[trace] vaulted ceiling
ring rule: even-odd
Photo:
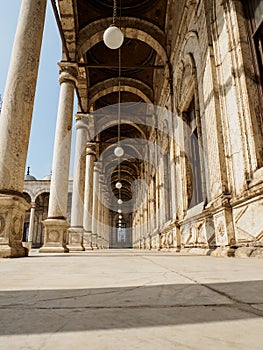
[[[117,23],[121,28],[125,38],[120,50],[112,50],[106,47],[103,41],[103,32],[112,24],[113,10],[113,0],[58,0],[62,29],[65,40],[63,59],[77,62],[80,70],[80,75],[77,88],[81,111],[88,113],[94,113],[98,111],[102,111],[109,106],[117,103],[120,95],[121,103],[133,102],[138,103],[142,102],[155,104],[157,99],[156,93],[158,84],[161,85],[167,72],[167,13],[167,9],[174,0],[117,0]],[[127,201],[132,196],[130,185],[139,175],[141,163],[139,153],[132,161],[123,159],[122,166],[123,181],[127,181],[122,191]],[[104,158],[112,161],[112,151],[106,151],[111,143],[116,143],[117,137],[117,125],[112,125],[101,132],[98,138],[100,143],[100,153],[106,150]],[[146,138],[147,128],[142,125],[134,127],[135,123],[131,120],[134,124],[133,126],[126,122],[121,128],[121,140],[128,138]],[[116,164],[104,169],[107,173],[111,173],[110,180],[113,188],[113,192],[117,195],[113,185],[117,177]],[[98,113],[96,121],[104,123],[103,114]],[[126,152],[129,156],[129,149],[127,145]]]

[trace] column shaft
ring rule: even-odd
[[[74,99],[74,90],[76,81],[77,71],[76,66],[73,64],[64,62],[59,64],[61,69],[59,81],[61,85],[57,120],[54,149],[52,172],[49,204],[48,217],[43,223],[45,227],[45,232],[44,245],[40,250],[40,252],[68,252],[68,248],[66,246],[66,235],[69,224],[66,220],[67,212],[68,186],[68,180],[69,174],[72,127],[72,119]]]
[[[48,218],[57,218],[62,219],[66,218],[67,214],[68,183],[70,160],[71,141],[72,131],[72,121],[74,98],[74,93],[75,81],[74,76],[70,74],[66,67],[60,66],[62,67],[62,71],[60,75],[60,83],[61,85],[56,129],[54,149],[53,157],[50,196],[48,214]]]
[[[86,149],[86,163],[85,184],[84,207],[84,220],[83,218],[84,234],[83,243],[85,250],[92,250],[92,221],[93,199],[93,182],[94,168],[94,164],[96,157],[96,146],[93,144],[87,144]]]
[[[76,117],[77,118],[76,125],[76,143],[75,150],[74,169],[73,192],[72,198],[71,219],[71,226],[68,231],[69,239],[68,249],[71,251],[80,251],[84,250],[83,243],[83,224],[84,202],[85,171],[85,163],[87,135],[87,123],[85,123],[84,114],[77,114]]]
[[[34,225],[35,209],[36,204],[35,203],[31,203],[30,218],[29,229],[28,242],[32,243],[31,244],[32,246],[33,239]]]
[[[46,5],[46,0],[41,1],[29,0],[23,0],[22,3],[10,62],[1,114],[0,125],[0,191],[5,190],[11,190],[19,192],[23,191],[25,167],[29,140],[31,123],[37,78],[40,52],[42,42]]]
[[[97,249],[98,248],[97,244],[98,228],[98,197],[99,179],[99,174],[100,168],[99,170],[100,165],[99,162],[96,162],[94,168],[94,173],[93,192],[93,201],[92,220],[92,243],[93,249]]]

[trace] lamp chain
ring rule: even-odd
[[[113,23],[114,27],[116,25],[117,11],[117,0],[113,0]]]
[[[118,79],[119,77],[118,86],[118,146],[120,146],[120,136],[121,129],[120,131],[121,125],[121,48],[119,48],[119,56],[118,54],[119,62],[119,66]],[[118,172],[119,182],[120,180],[120,159],[119,157],[119,163]],[[120,194],[120,191],[119,192]],[[119,196],[120,198],[120,195]]]
[[[121,48],[119,48],[118,55],[118,67],[119,65],[118,74],[118,96],[118,146],[120,146],[121,128]],[[121,176],[120,161],[120,157],[119,159],[118,176],[120,181]],[[121,189],[119,189],[119,199],[121,199]]]

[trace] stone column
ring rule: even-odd
[[[93,249],[98,249],[97,239],[98,235],[98,207],[99,203],[98,198],[99,178],[100,170],[100,162],[96,161],[94,167],[94,172],[93,191],[93,201],[92,220],[92,245]]]
[[[92,143],[88,143],[86,146],[86,164],[85,183],[84,206],[84,217],[83,221],[84,231],[83,243],[85,250],[92,250],[92,220],[93,198],[93,182],[94,168],[94,164],[96,157],[96,145]]]
[[[43,222],[45,230],[44,245],[39,251],[42,252],[68,252],[68,248],[66,246],[66,235],[69,224],[66,220],[67,212],[68,184],[69,171],[72,128],[72,119],[74,99],[74,90],[76,82],[77,72],[77,68],[75,64],[63,62],[58,65],[61,67],[59,81],[61,85],[57,121],[55,139],[51,180],[49,206],[48,213],[48,218]]]
[[[103,179],[100,180],[102,180],[101,189],[102,187],[101,200],[102,200],[101,207],[101,231],[102,245],[102,249],[105,249],[106,235],[106,205],[105,207],[106,199],[106,186],[104,183]]]
[[[76,145],[75,152],[74,169],[73,192],[72,200],[71,217],[71,226],[68,230],[68,241],[69,239],[68,249],[71,251],[84,251],[83,242],[83,233],[84,231],[83,226],[84,204],[84,197],[85,175],[85,158],[87,138],[87,124],[84,119],[85,115],[78,113],[76,116]]]
[[[110,241],[111,226],[110,221],[110,214],[109,205],[110,197],[108,192],[107,191],[107,186],[105,186],[105,217],[104,215],[105,223],[105,232],[106,248],[109,249]]]
[[[99,174],[99,178],[97,190],[97,192],[96,190],[98,198],[97,203],[97,210],[96,214],[97,218],[96,228],[97,238],[97,248],[100,249],[101,249],[101,179],[100,181],[101,174]]]
[[[28,241],[30,244],[30,248],[31,248],[33,240],[34,225],[34,221],[35,213],[36,203],[34,202],[31,203],[30,217],[29,230]]]
[[[46,0],[41,1],[29,0],[23,0],[21,3],[21,8],[12,52],[2,108],[0,122],[0,232],[0,257],[20,257],[26,255],[26,251],[22,244],[25,211],[29,208],[29,204],[22,198],[26,161],[30,132],[36,85],[44,24],[46,7]]]

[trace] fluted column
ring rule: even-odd
[[[61,85],[57,121],[55,139],[53,158],[52,172],[49,203],[48,218],[43,222],[45,230],[44,244],[40,251],[41,252],[68,252],[68,248],[66,246],[66,235],[69,224],[66,220],[67,213],[68,183],[70,160],[70,156],[72,129],[72,121],[74,98],[74,90],[76,82],[77,72],[76,65],[68,62],[59,63],[60,69],[60,76],[59,81]]]
[[[68,249],[71,251],[84,251],[83,242],[83,234],[84,230],[83,227],[84,205],[84,197],[85,175],[85,162],[86,154],[87,132],[87,124],[85,121],[85,115],[78,113],[76,116],[76,142],[75,153],[74,168],[73,191],[72,199],[71,218],[71,226],[68,230],[68,242],[69,240]]]
[[[41,1],[29,0],[22,0],[21,7],[9,68],[2,108],[0,122],[0,238],[0,257],[20,257],[26,255],[26,251],[22,244],[25,211],[29,208],[29,204],[22,198],[26,161],[30,132],[36,85],[44,24],[46,7],[46,0]]]
[[[92,250],[92,220],[93,198],[93,182],[94,168],[94,164],[96,157],[96,145],[89,142],[86,146],[86,162],[85,183],[84,206],[84,217],[83,221],[84,231],[83,243],[85,250]]]
[[[98,233],[98,195],[99,181],[99,177],[101,164],[97,161],[94,166],[94,172],[93,191],[93,201],[92,220],[92,245],[93,249],[98,249],[97,241]]]

